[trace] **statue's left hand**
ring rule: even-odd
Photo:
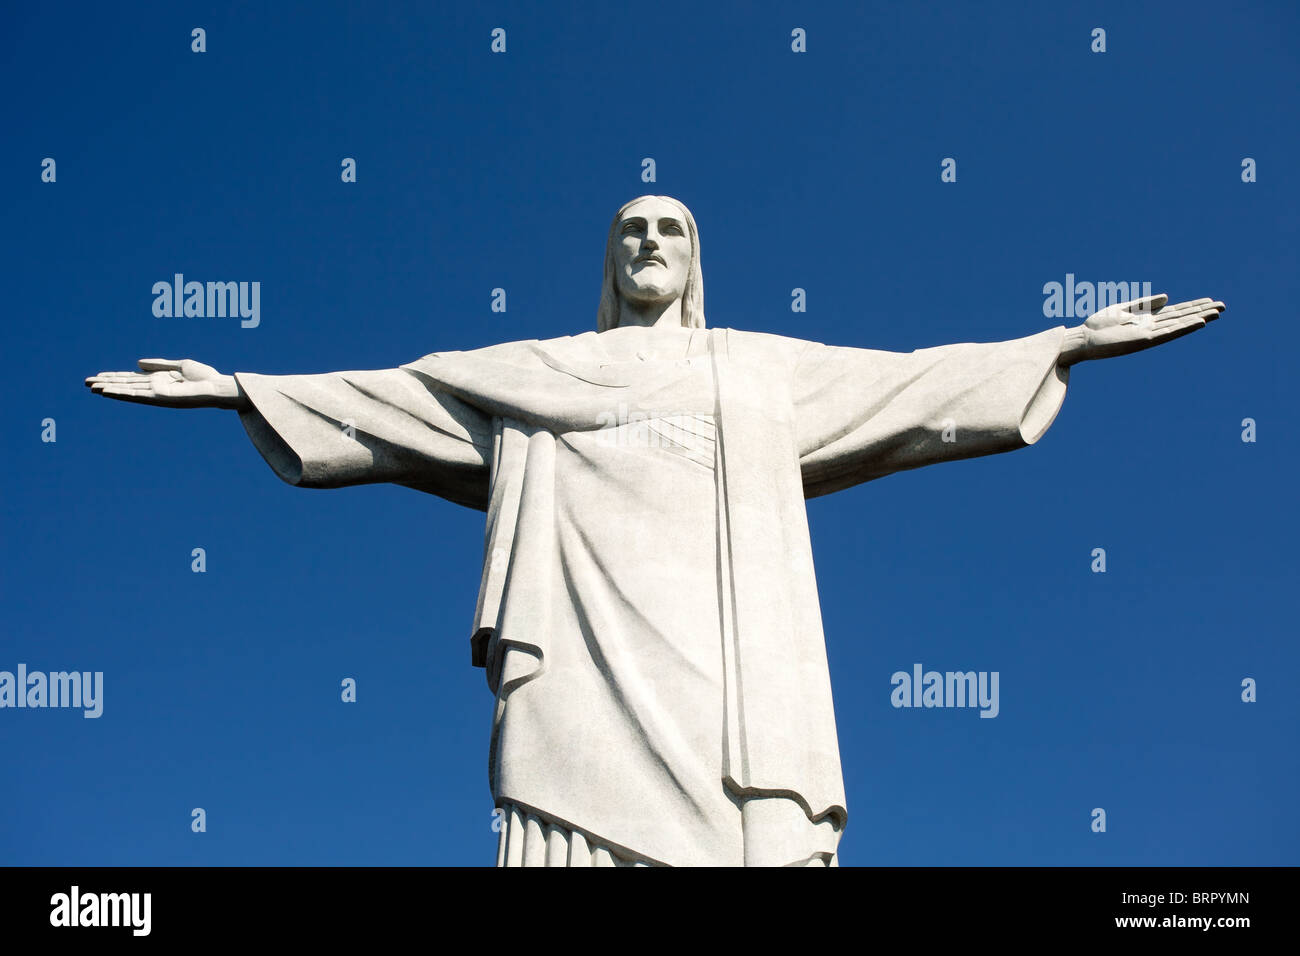
[[[138,363],[141,372],[101,372],[86,379],[85,383],[96,394],[124,401],[178,408],[211,407],[237,409],[244,408],[247,402],[233,375],[224,375],[211,366],[193,360],[141,359]]]
[[[1203,298],[1166,306],[1168,296],[1162,294],[1114,304],[1093,314],[1080,326],[1069,330],[1067,344],[1062,353],[1063,364],[1122,355],[1152,347],[1201,329],[1210,321],[1216,320],[1225,309],[1224,302]]]

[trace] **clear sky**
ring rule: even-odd
[[[491,864],[496,854],[486,768],[492,697],[468,647],[482,555],[482,514],[397,486],[306,492],[279,482],[253,449],[233,412],[154,409],[92,398],[81,379],[147,357],[196,358],[225,371],[288,373],[397,366],[429,352],[573,334],[594,328],[605,234],[619,204],[646,191],[680,197],[700,224],[708,324],[888,350],[1015,338],[1079,319],[1044,316],[1047,282],[1147,282],[1176,301],[1211,295],[1229,306],[1219,323],[1152,352],[1076,367],[1060,417],[1034,448],[891,476],[808,504],[850,814],[842,864],[1298,864],[1296,400],[1283,379],[1297,349],[1297,7],[1293,2],[1196,3],[586,4],[23,4],[7,10],[0,41],[5,147],[0,152],[0,247],[6,284],[1,669],[103,671],[103,716],[68,710],[0,710],[0,864]],[[1000,673],[1000,713],[891,707],[891,674],[914,666]],[[152,286],[179,272],[192,279],[261,282],[260,322],[154,316]],[[357,703],[340,702],[342,678],[358,680]],[[357,160],[357,183],[341,182],[342,158]],[[194,807],[207,811],[207,833],[190,832]],[[206,53],[191,52],[192,28],[206,29]],[[494,27],[506,29],[506,53],[490,52]],[[490,310],[495,287],[507,289],[507,312]],[[1093,548],[1105,548],[1107,572],[1091,572]],[[806,289],[807,312],[791,311],[793,288]],[[792,52],[792,29],[806,29],[807,52]],[[943,159],[956,159],[956,182],[940,182]],[[1257,681],[1257,702],[1241,701],[1243,679]],[[41,182],[43,158],[56,160],[56,182]],[[206,549],[207,572],[190,571],[196,547]]]

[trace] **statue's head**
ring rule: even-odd
[[[598,331],[603,332],[618,326],[621,300],[652,304],[681,299],[682,326],[690,328],[704,328],[703,295],[698,232],[692,215],[685,205],[670,196],[640,196],[625,204],[614,217],[607,242],[602,290],[598,313]]]

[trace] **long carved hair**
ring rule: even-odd
[[[677,199],[665,196],[641,196],[624,204],[615,215],[609,231],[606,248],[603,281],[597,319],[597,332],[603,332],[616,327],[619,319],[620,303],[615,262],[615,247],[617,227],[625,211],[632,205],[641,200],[655,198],[671,203],[679,209],[686,224],[691,244],[691,259],[682,298],[682,326],[688,328],[704,328],[703,291],[699,238],[695,221],[689,209]]]

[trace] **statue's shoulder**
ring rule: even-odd
[[[581,341],[595,335],[595,332],[577,336],[566,336],[543,340],[534,339],[505,342],[467,350],[443,350],[426,354],[405,367],[415,367],[435,361],[457,358],[468,358],[479,361],[487,361],[519,365],[530,365],[535,363],[539,349],[548,352],[570,352],[584,348]]]
[[[728,336],[749,345],[757,347],[784,348],[801,348],[809,343],[808,340],[778,334],[728,328],[722,329]]]
[[[577,335],[560,337],[543,340],[533,340],[529,345],[533,348],[540,348],[550,352],[570,351],[575,352],[591,352],[598,349],[598,339],[599,333],[595,331],[588,331]]]
[[[778,334],[726,328],[720,328],[719,331],[725,335],[728,349],[732,356],[738,358],[746,358],[752,361],[765,361],[777,363],[790,363],[796,361],[806,348],[816,344],[806,340]]]

